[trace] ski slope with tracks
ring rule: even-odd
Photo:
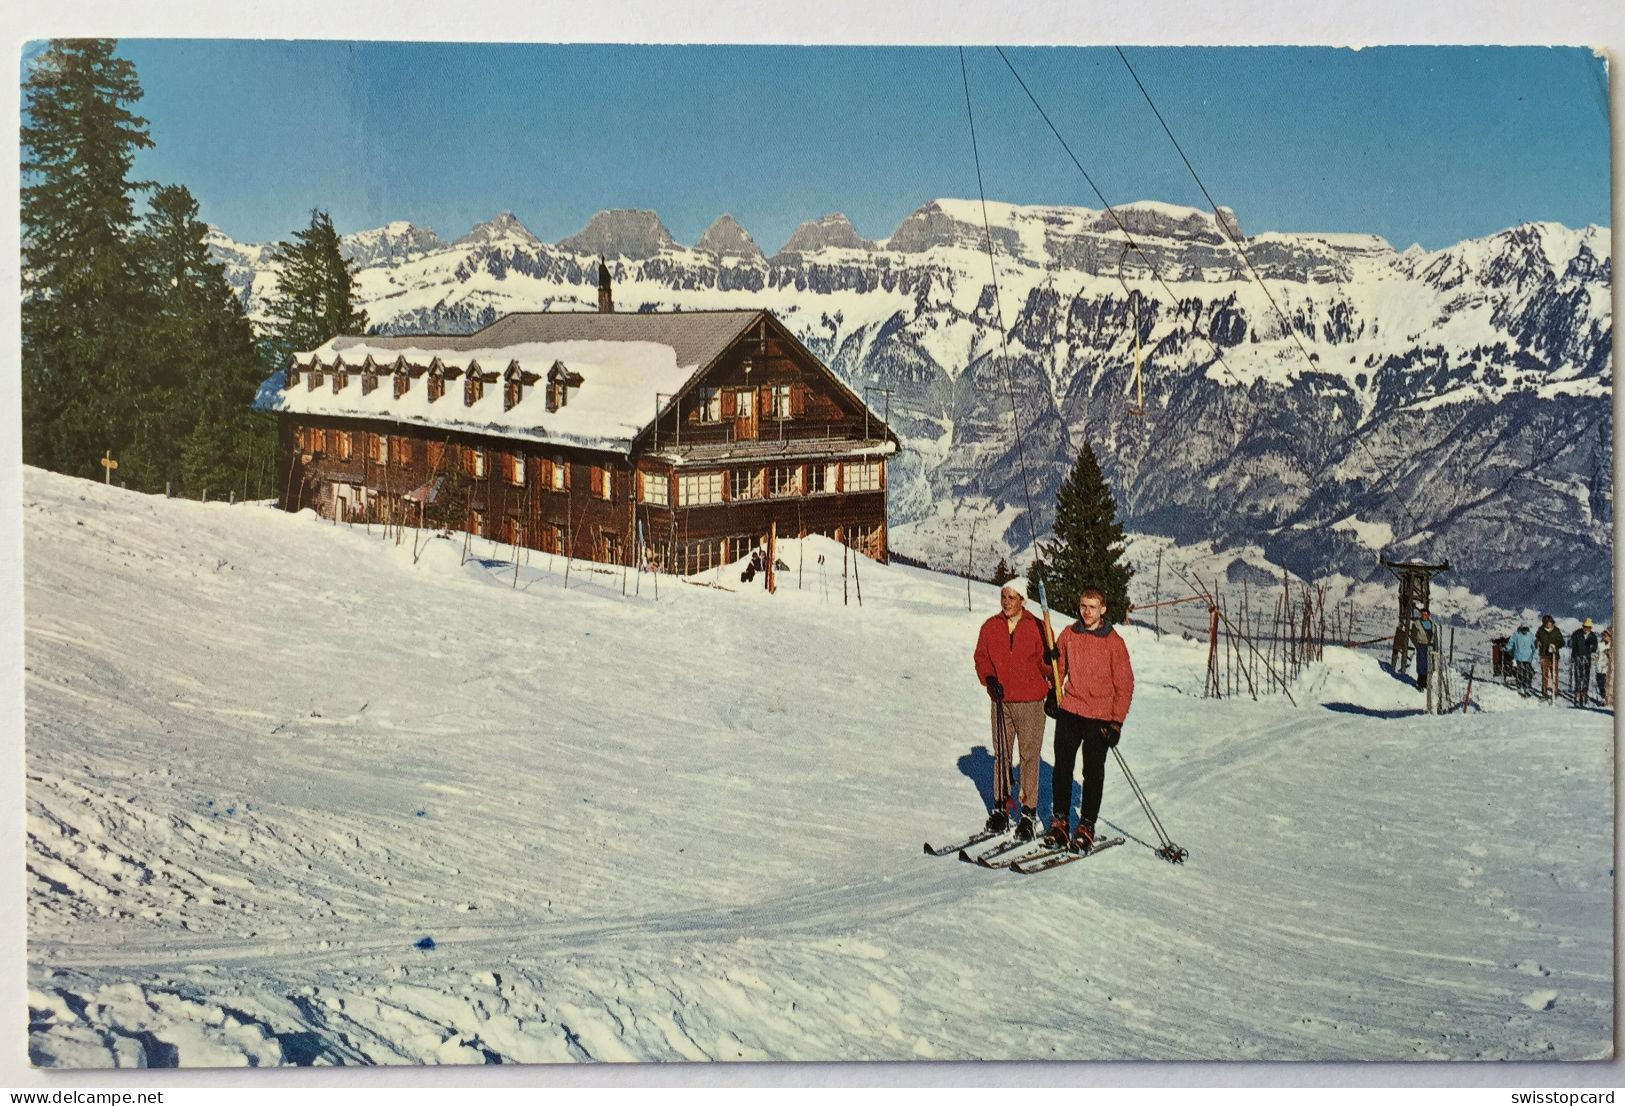
[[[1203,701],[1204,644],[1132,626],[1124,630],[1139,682],[1121,749],[1189,863],[1170,866],[1117,768],[1109,763],[1101,825],[1126,845],[1032,877],[922,856],[920,842],[960,839],[981,824],[988,798],[987,706],[970,661],[978,624],[997,608],[994,591],[921,570],[867,563],[845,581],[838,545],[788,542],[777,596],[720,571],[695,584],[620,574],[533,553],[516,569],[509,549],[439,538],[403,541],[254,505],[200,504],[149,497],[28,469],[24,479],[29,1055],[36,1065],[72,1067],[805,1059],[1578,1059],[1611,1056],[1613,1031],[1612,714],[1533,706],[1502,688],[1476,685],[1472,713],[1435,717],[1370,654],[1335,649],[1284,698]]]

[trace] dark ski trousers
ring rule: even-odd
[[[1104,771],[1108,748],[1104,732],[1107,721],[1081,717],[1063,709],[1057,719],[1054,742],[1054,766],[1052,782],[1052,816],[1066,823],[1069,816],[1074,765],[1078,752],[1082,750],[1082,793],[1079,822],[1094,827],[1102,800]]]
[[[1418,645],[1416,649],[1417,663],[1417,679],[1416,684],[1419,689],[1425,689],[1428,678],[1430,646],[1426,645]]]

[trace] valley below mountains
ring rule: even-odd
[[[918,208],[884,240],[867,240],[840,214],[806,222],[771,256],[730,216],[721,216],[692,247],[676,243],[653,211],[601,211],[578,235],[546,244],[507,213],[451,242],[405,222],[346,236],[362,306],[381,333],[468,333],[509,312],[594,310],[599,257],[611,267],[617,311],[768,308],[890,422],[904,443],[889,472],[893,549],[932,566],[987,575],[1002,556],[1022,568],[1052,524],[1056,491],[1085,441],[1095,449],[1128,530],[1214,551],[1251,549],[1305,579],[1384,580],[1378,557],[1453,563],[1440,582],[1467,588],[1503,609],[1605,615],[1612,603],[1613,520],[1611,251],[1607,228],[1530,223],[1433,252],[1354,234],[1262,233],[1246,239],[1244,259],[1211,213],[1149,201],[1103,210],[987,203],[995,260],[990,268],[980,202],[940,199]],[[211,245],[257,321],[278,277],[269,247],[242,245],[216,231]]]

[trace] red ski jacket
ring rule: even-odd
[[[1062,709],[1085,718],[1122,724],[1130,708],[1134,685],[1133,673],[1125,643],[1117,632],[1102,622],[1102,631],[1092,632],[1084,629],[1080,621],[1064,627],[1057,638],[1063,682],[1059,704]]]
[[[975,653],[975,663],[979,680],[985,685],[989,676],[996,676],[1004,687],[1006,700],[1012,702],[1031,702],[1044,700],[1050,689],[1043,655],[1045,646],[1040,622],[1028,611],[1023,610],[1014,632],[1010,631],[1005,617],[1001,612],[989,618],[981,628]]]

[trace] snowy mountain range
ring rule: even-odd
[[[1080,207],[986,204],[997,263],[995,297],[979,202],[939,198],[910,213],[887,239],[868,240],[840,213],[804,222],[771,257],[732,216],[720,216],[693,247],[677,243],[653,211],[601,211],[577,234],[548,245],[507,212],[450,243],[405,221],[345,237],[364,308],[382,332],[469,332],[510,311],[593,309],[599,256],[610,262],[619,311],[768,307],[892,422],[906,446],[892,468],[893,548],[929,563],[990,569],[1001,556],[1030,557],[1025,470],[1040,538],[1052,521],[1055,492],[1084,440],[1094,445],[1130,529],[1190,544],[1261,548],[1270,561],[1308,578],[1378,579],[1377,557],[1452,561],[1450,579],[1506,607],[1603,614],[1612,604],[1611,251],[1607,228],[1530,223],[1434,252],[1355,234],[1263,233],[1247,239],[1244,259],[1210,212],[1147,201],[1104,212]],[[211,244],[256,317],[276,283],[268,249],[216,236]],[[1143,360],[1144,416],[1134,415],[1136,335]]]

